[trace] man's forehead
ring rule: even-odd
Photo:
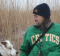
[[[40,15],[34,14],[32,15],[37,16],[38,16]]]

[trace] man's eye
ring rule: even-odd
[[[36,15],[35,17],[37,17]]]

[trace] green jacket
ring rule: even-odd
[[[40,52],[41,50],[41,56],[60,56],[60,24],[56,23],[54,23],[54,24],[51,28],[45,35],[43,38],[41,38],[40,42],[42,42]],[[39,37],[40,33],[40,28],[35,28],[33,25],[29,27],[26,32],[24,37],[24,41],[20,48],[21,51],[20,56],[38,56],[39,46],[39,40],[38,42],[34,47],[33,46],[34,43]],[[30,53],[30,48],[32,48],[32,46],[33,48],[31,51]],[[43,30],[41,30],[41,35],[43,32]]]

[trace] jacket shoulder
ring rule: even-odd
[[[56,23],[54,23],[55,27],[58,28],[56,27],[60,28],[60,24]]]
[[[54,31],[60,32],[59,29],[60,31],[60,24],[56,23],[55,22],[53,27]]]

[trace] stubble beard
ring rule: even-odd
[[[41,26],[41,24],[39,23],[37,23],[36,26]]]

